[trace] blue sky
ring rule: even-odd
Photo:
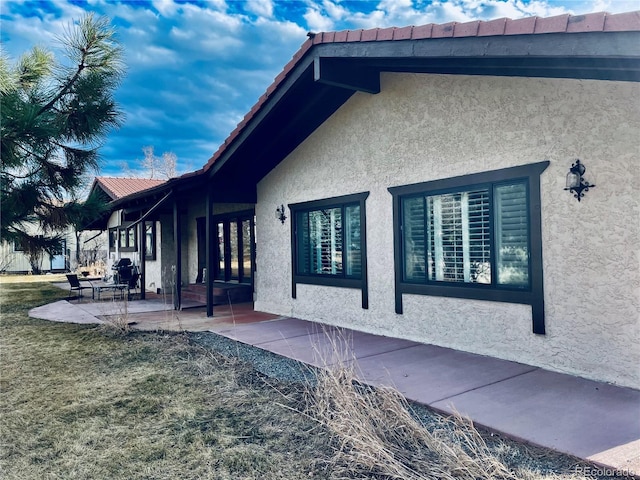
[[[115,96],[126,116],[123,127],[111,133],[101,149],[103,159],[100,174],[114,176],[137,175],[144,146],[153,146],[157,155],[171,151],[177,156],[179,174],[201,168],[266,89],[306,39],[306,32],[443,23],[453,21],[487,20],[500,17],[549,16],[565,13],[580,14],[599,11],[620,12],[640,9],[640,0],[387,0],[365,1],[315,0],[280,1],[270,0],[208,0],[204,1],[166,0],[139,1],[67,0],[45,1],[23,0],[1,0],[0,5],[0,36],[4,53],[15,59],[35,45],[49,47],[61,56],[55,40],[73,20],[90,11],[110,17],[117,28],[119,38],[125,49],[127,75]]]

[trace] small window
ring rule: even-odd
[[[135,225],[131,227],[125,226],[121,226],[118,230],[119,251],[137,251],[137,236],[136,227]]]
[[[145,222],[145,260],[156,260],[156,233],[155,222],[151,221],[149,222]]]
[[[292,231],[293,297],[296,298],[296,283],[336,286],[361,289],[363,293],[363,308],[368,308],[366,268],[365,207],[366,193],[357,194],[289,205],[293,224]]]
[[[539,178],[550,162],[541,163],[417,184],[390,188],[394,201],[394,234],[396,281],[396,313],[402,313],[402,294],[407,293],[531,304],[535,333],[544,333],[544,316],[542,270],[542,258]]]
[[[110,228],[108,231],[109,251],[111,252],[115,252],[118,242],[118,229],[116,228]]]
[[[362,271],[361,265],[360,216],[360,208],[359,204],[307,211],[297,212],[296,222],[298,230],[298,246],[297,273],[304,275],[326,275],[342,277],[360,278]]]

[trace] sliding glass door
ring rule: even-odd
[[[217,236],[217,246],[215,254],[214,271],[214,279],[222,281],[231,281],[250,284],[252,282],[254,249],[254,227],[253,212],[243,212],[245,213],[214,217]]]
[[[255,257],[254,212],[249,211],[213,216],[214,228],[213,279],[218,281],[252,284],[253,268]],[[198,254],[198,275],[195,283],[205,282],[206,256],[206,226],[205,217],[197,218]]]

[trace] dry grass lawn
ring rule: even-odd
[[[282,392],[266,386],[251,368],[189,345],[184,335],[133,334],[123,337],[99,327],[52,323],[28,318],[26,309],[64,297],[67,292],[43,283],[36,285],[4,283],[0,289],[2,320],[0,328],[2,373],[0,381],[0,469],[3,479],[189,479],[204,478],[227,479],[276,479],[329,478],[323,458],[328,457],[326,436],[318,435],[317,424],[302,415],[296,415],[280,405],[287,401]]]
[[[188,334],[176,334],[128,332],[125,336],[114,328],[46,322],[28,317],[27,309],[66,297],[66,292],[46,283],[8,283],[5,277],[0,286],[1,321],[0,326],[0,475],[5,480],[56,479],[266,479],[457,479],[574,479],[575,460],[523,446],[488,435],[482,436],[468,423],[452,421],[428,412],[428,421],[419,421],[407,412],[411,408],[396,392],[354,386],[348,371],[319,374],[316,386],[285,383],[266,378],[247,365],[207,350],[190,341]],[[536,470],[541,466],[550,473],[542,474]]]

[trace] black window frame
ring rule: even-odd
[[[129,225],[123,225],[118,228],[118,239],[119,251],[126,252],[136,252],[138,249],[137,245],[138,241],[138,234],[137,230],[136,225],[131,226]],[[122,241],[123,231],[125,240],[124,245]],[[131,239],[131,232],[133,235],[132,242],[128,241]]]
[[[108,240],[109,252],[115,252],[118,244],[119,238],[119,234],[118,229],[117,227],[113,227],[108,229]]]
[[[297,298],[297,284],[305,284],[360,289],[362,296],[362,309],[368,309],[368,287],[366,237],[366,210],[365,205],[369,192],[359,193],[304,202],[289,204],[291,223],[291,242],[292,298]],[[298,228],[297,221],[299,213],[310,212],[318,210],[333,208],[342,208],[343,215],[346,207],[358,205],[360,214],[360,238],[361,272],[359,277],[348,276],[344,271],[340,274],[301,274],[298,265]]]
[[[425,295],[527,304],[532,306],[532,333],[545,334],[541,217],[540,177],[549,164],[549,160],[531,164],[419,183],[387,188],[393,198],[394,258],[395,282],[395,311],[399,314],[403,313],[402,294]],[[506,184],[518,181],[526,182],[528,194],[529,246],[529,284],[527,288],[516,288],[505,286],[454,282],[428,281],[424,283],[404,281],[405,258],[403,248],[402,223],[403,219],[402,202],[404,198],[420,195],[435,195],[491,185]],[[495,249],[495,243],[492,239],[491,249]]]
[[[157,241],[156,232],[156,221],[145,221],[144,226],[145,256],[145,260],[149,260],[153,261],[156,260],[156,245]],[[147,245],[147,239],[149,235],[149,229],[151,236],[151,245]]]

